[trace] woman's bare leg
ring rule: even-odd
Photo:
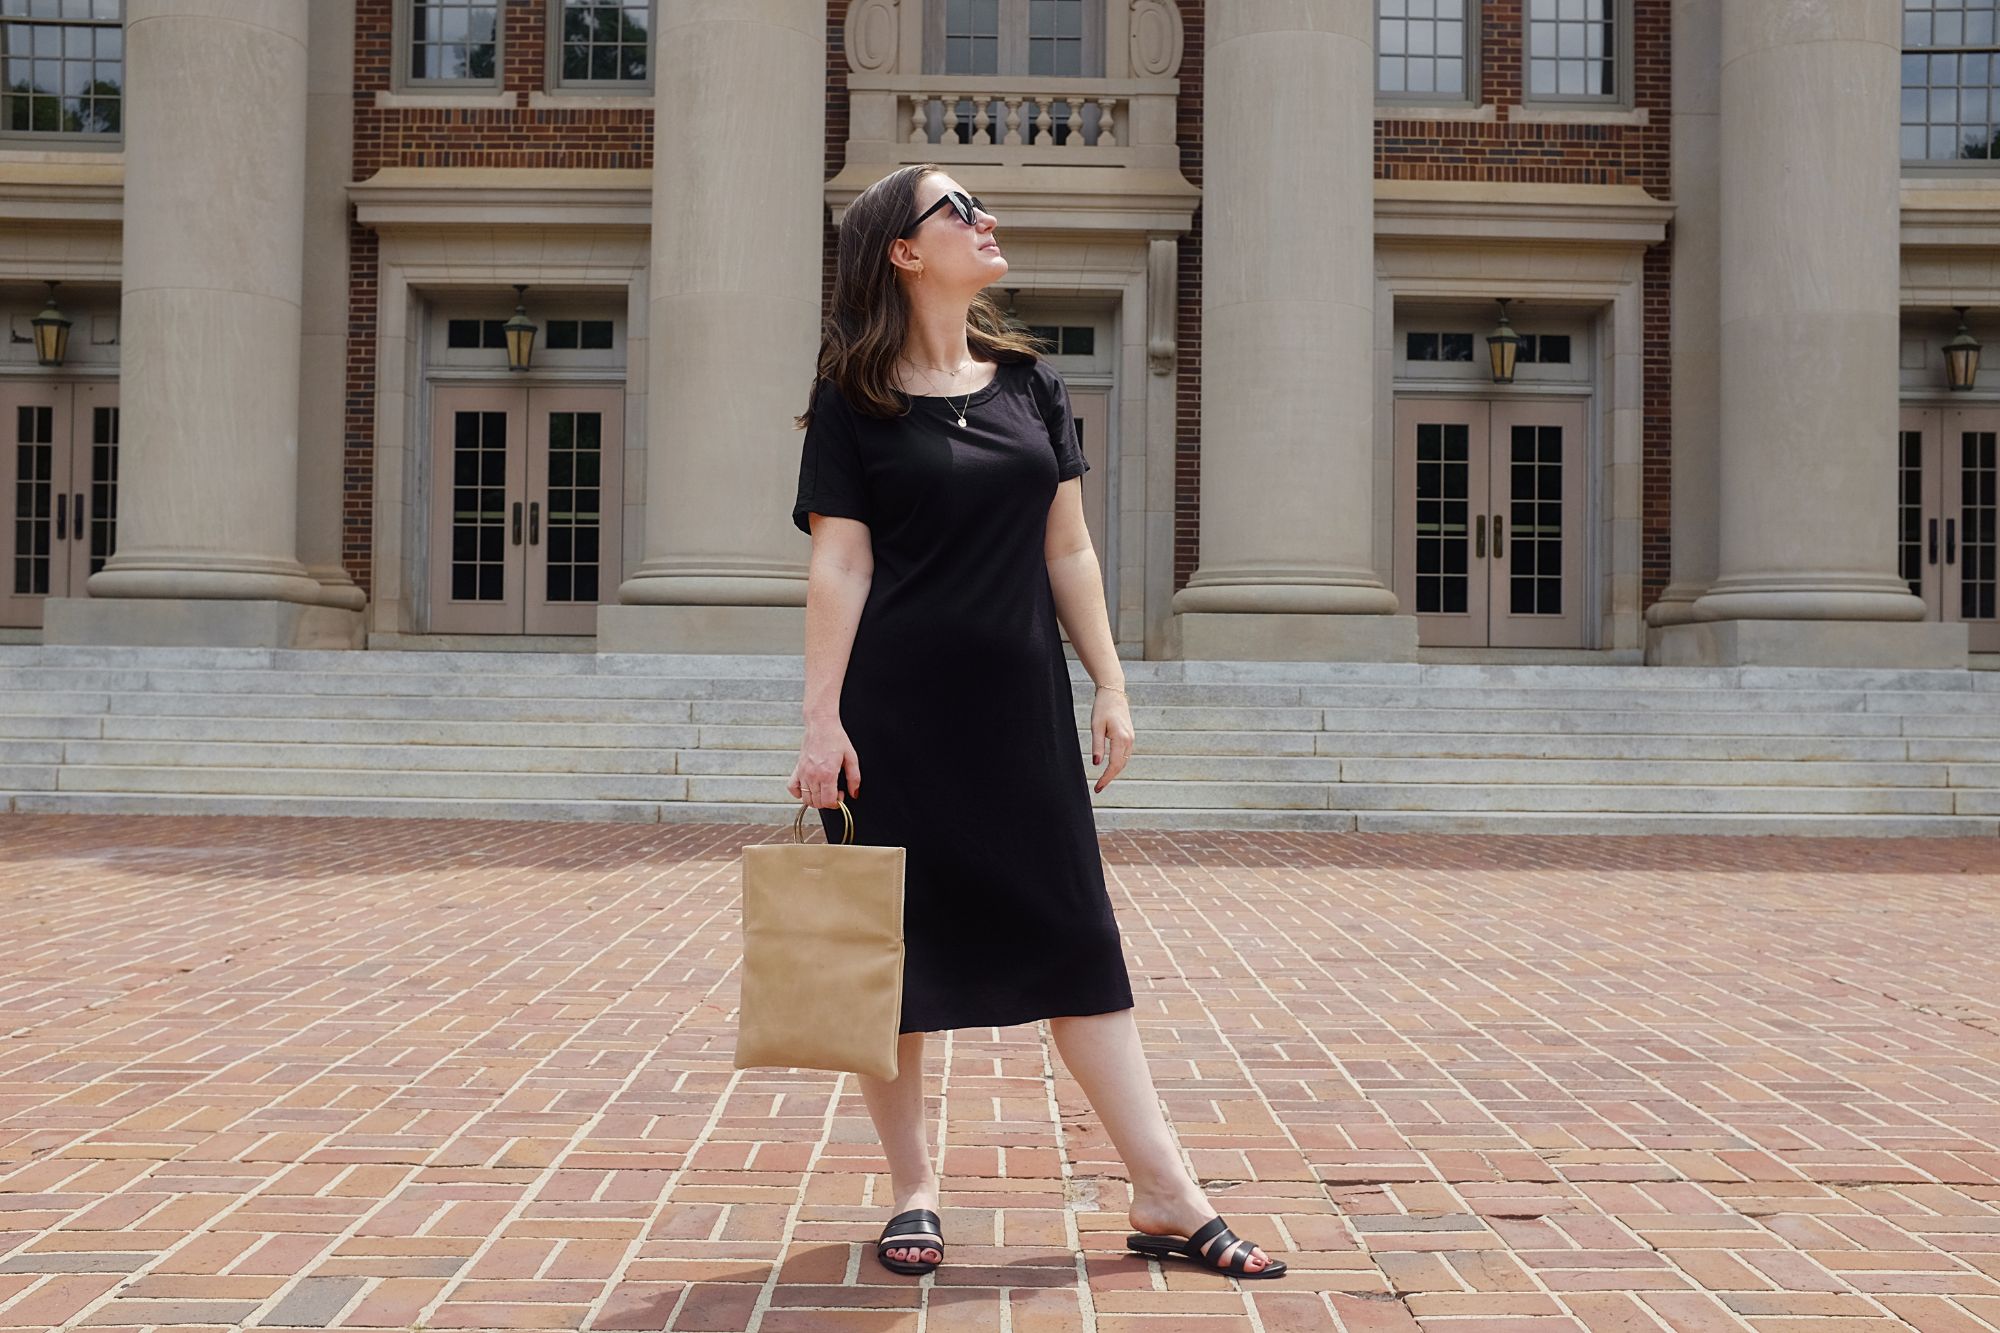
[[[1049,1019],[1051,1032],[1064,1064],[1080,1085],[1127,1167],[1133,1194],[1129,1217],[1134,1230],[1149,1234],[1189,1236],[1217,1213],[1187,1171],[1159,1105],[1132,1009],[1107,1014]],[[1261,1248],[1254,1248],[1244,1265],[1255,1272],[1269,1263]]]
[[[893,1080],[856,1076],[890,1168],[894,1205],[892,1216],[916,1208],[937,1210],[939,1185],[932,1157],[924,1108],[924,1071],[925,1033],[902,1034],[898,1047],[898,1077]],[[909,1262],[937,1263],[942,1257],[937,1249],[927,1246],[920,1248],[890,1248],[887,1256]]]

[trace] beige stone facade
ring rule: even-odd
[[[566,81],[565,5],[495,5],[494,69],[452,81],[416,77],[407,0],[125,0],[123,133],[0,136],[0,291],[14,335],[0,350],[0,408],[14,456],[14,564],[0,594],[0,637],[20,641],[796,653],[802,640],[807,541],[789,523],[802,406],[826,283],[828,231],[860,189],[905,162],[941,161],[999,215],[1012,267],[998,300],[1052,340],[1094,462],[1086,495],[1121,654],[1132,657],[1962,666],[2000,658],[1993,564],[2000,365],[1968,392],[1946,391],[1943,350],[1964,305],[1975,336],[2000,333],[2000,183],[1979,163],[1916,163],[1891,149],[1908,54],[1899,0],[1591,0],[1616,36],[1617,98],[1538,94],[1536,0],[1460,0],[1475,31],[1463,97],[1385,91],[1382,73],[1420,11],[1374,0],[1084,0],[1080,73],[1030,73],[1003,16],[1000,72],[948,73],[946,6],[926,0],[659,0],[644,13],[647,77],[597,89]],[[29,326],[53,282],[73,330],[64,366],[37,365]],[[518,301],[540,331],[532,370],[512,373],[494,339]],[[1496,383],[1487,354],[1502,302],[1526,345],[1511,383]]]

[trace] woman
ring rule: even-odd
[[[924,1033],[1048,1020],[1058,1051],[1102,1120],[1132,1179],[1131,1249],[1189,1260],[1242,1277],[1276,1278],[1286,1267],[1231,1233],[1183,1167],[1142,1054],[1118,931],[1105,885],[1057,620],[1096,683],[1091,748],[1101,792],[1126,764],[1134,735],[1081,500],[1083,460],[1063,382],[981,292],[1008,272],[991,215],[935,165],[897,170],[857,197],[840,226],[836,282],[808,405],[794,522],[812,536],[806,615],[804,741],[788,790],[821,813],[832,840],[844,799],[859,843],[905,847],[905,977],[898,1078],[859,1080],[893,1177],[894,1213],[877,1244],[877,1259],[896,1273],[926,1274],[943,1259],[938,1190],[923,1108]]]

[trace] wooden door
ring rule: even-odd
[[[1087,527],[1108,583],[1116,563],[1108,504],[1111,466],[1109,456],[1111,390],[1107,388],[1071,388],[1070,393],[1072,413],[1083,454],[1090,467],[1082,476],[1082,498]]]
[[[1510,647],[1581,647],[1585,645],[1583,535],[1585,531],[1584,406],[1578,402],[1501,402],[1492,405],[1487,516],[1489,595],[1489,644]]]
[[[1486,533],[1489,406],[1475,401],[1412,399],[1395,404],[1395,587],[1402,609],[1417,616],[1421,643],[1427,646],[1485,646],[1488,642],[1488,602],[1490,595]]]
[[[525,623],[526,457],[527,391],[512,387],[440,387],[433,390],[432,492],[430,510],[430,630],[441,633],[521,633]]]
[[[35,382],[0,385],[0,431],[5,431],[5,511],[9,518],[8,566],[0,585],[0,626],[39,629],[48,597],[87,596],[86,583],[115,550],[118,419],[116,384]]]
[[[1585,510],[1584,407],[1577,403],[1409,399],[1395,404],[1395,590],[1404,610],[1416,616],[1423,646],[1583,647],[1588,639],[1583,607]]]
[[[526,632],[589,635],[595,633],[599,601],[614,600],[621,577],[622,468],[624,455],[623,390],[616,388],[548,388],[528,391],[526,583]]]
[[[2000,495],[1996,495],[1996,479],[2000,479],[2000,409],[1984,408],[1945,411],[1941,445],[1941,517],[1943,521],[1942,607],[1946,618],[1967,623],[1972,652],[2000,652],[2000,541]]]
[[[1942,413],[1939,409],[1906,408],[1901,411],[1898,439],[1897,550],[1899,572],[1913,594],[1924,600],[1927,620],[1944,619]]]

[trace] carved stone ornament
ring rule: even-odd
[[[1132,0],[1130,22],[1130,53],[1131,75],[1136,78],[1176,77],[1182,61],[1184,33],[1178,6],[1171,0]]]
[[[898,0],[851,0],[844,22],[843,42],[850,69],[860,73],[880,74],[895,73],[901,20]]]
[[[1178,282],[1178,245],[1176,239],[1156,237],[1150,240],[1148,250],[1148,358],[1150,371],[1156,375],[1170,375],[1175,368]]]

